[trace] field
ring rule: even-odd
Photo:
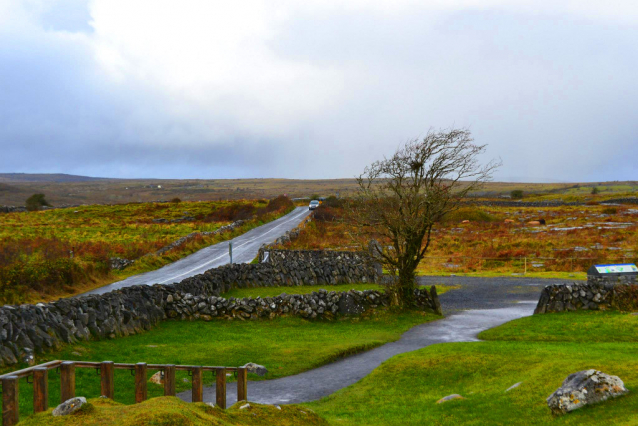
[[[232,237],[283,215],[295,207],[288,199],[282,197],[274,200],[197,202],[146,203],[105,206],[96,205],[22,213],[0,214],[0,303],[16,303],[49,299],[78,292],[163,266],[203,247]],[[210,232],[239,219],[247,221],[232,232],[193,238],[183,245],[158,256],[152,255],[159,249],[193,232]],[[135,264],[120,272],[110,270],[109,260],[113,257],[128,259],[139,259]]]
[[[520,319],[482,333],[479,337],[490,340],[485,342],[442,344],[396,356],[384,363],[361,381],[320,401],[306,405],[335,425],[366,425],[373,424],[396,425],[596,425],[601,424],[638,425],[638,360],[635,356],[638,345],[638,317],[625,313],[579,312],[566,314],[549,314]],[[561,417],[552,416],[544,400],[560,386],[563,380],[571,373],[589,369],[598,369],[608,374],[619,375],[631,393],[615,400],[578,410]],[[465,399],[436,404],[438,399],[451,394],[461,394]],[[520,382],[519,386],[509,391],[510,386]]]
[[[127,179],[99,179],[65,175],[42,175],[0,174],[0,206],[7,205],[23,206],[27,198],[34,193],[44,193],[54,206],[146,202],[169,200],[175,197],[190,201],[212,201],[265,198],[270,199],[282,194],[292,197],[334,196],[338,194],[345,197],[351,194],[358,188],[354,178],[321,180],[277,179],[203,179],[197,180]],[[597,187],[600,193],[598,197],[613,197],[638,191],[638,181],[620,182],[570,183],[521,183],[495,182],[489,183],[479,192],[472,194],[477,197],[497,197],[509,195],[512,190],[523,190],[526,199],[563,199],[567,201],[590,194],[593,188]]]
[[[523,274],[527,273],[539,276],[584,277],[583,273],[594,263],[636,262],[638,258],[638,210],[635,206],[609,206],[597,205],[551,207],[540,208],[480,206],[466,207],[448,216],[442,222],[435,225],[430,249],[418,269],[419,274]],[[323,205],[315,212],[315,219],[306,226],[298,239],[285,245],[289,249],[328,249],[347,250],[361,248],[361,241],[357,235],[356,228],[349,219],[346,210],[337,206]],[[546,225],[531,225],[527,223],[541,219],[545,219]]]

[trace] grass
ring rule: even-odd
[[[579,311],[540,315],[522,318],[482,332],[478,338],[485,340],[518,341],[551,342],[631,342],[638,343],[638,315],[634,315],[615,311],[602,313],[594,311]]]
[[[30,417],[18,424],[23,426],[56,425],[72,426],[79,425],[86,426],[111,425],[115,424],[122,426],[170,425],[175,426],[185,425],[192,426],[217,425],[267,425],[292,426],[301,424],[308,425],[328,425],[325,421],[309,410],[293,406],[278,407],[251,403],[244,409],[239,408],[246,404],[241,402],[225,410],[210,406],[204,403],[186,403],[175,397],[161,397],[146,401],[142,403],[128,406],[119,404],[111,400],[98,398],[89,400],[79,411],[71,415],[63,417],[53,417],[50,410]]]
[[[530,278],[553,279],[565,279],[577,281],[578,280],[586,280],[587,276],[586,272],[563,272],[559,271],[537,272],[529,272],[525,274],[521,273],[505,273],[497,271],[466,272],[452,273],[431,273],[420,271],[418,271],[420,276],[448,276],[471,277],[521,277]]]
[[[269,287],[233,289],[223,294],[223,297],[228,298],[232,297],[237,298],[273,297],[278,296],[284,293],[289,294],[308,294],[323,289],[329,291],[344,292],[342,291],[355,290],[361,291],[368,290],[374,290],[383,291],[384,287],[382,285],[367,283],[361,283],[357,284],[346,284],[336,285],[314,286]],[[439,295],[460,286],[438,285],[436,288]]]
[[[270,379],[296,374],[330,362],[344,356],[372,348],[397,339],[406,331],[415,325],[440,318],[434,315],[413,311],[398,313],[380,312],[372,316],[331,321],[309,321],[298,318],[285,317],[267,321],[235,321],[215,320],[210,322],[196,321],[191,322],[167,321],[147,333],[110,340],[83,342],[37,358],[38,364],[53,359],[98,361],[111,360],[115,362],[134,363],[140,362],[191,365],[216,365],[239,366],[249,362],[265,365],[269,371],[265,378]],[[100,395],[99,376],[91,369],[76,369],[77,396],[95,397]],[[134,403],[133,378],[127,370],[115,370],[115,400],[127,404]],[[32,413],[32,387],[24,380],[20,381],[20,404],[21,416]],[[49,376],[50,406],[59,404],[59,375],[51,370]],[[189,390],[191,386],[187,373],[177,371],[177,391]],[[163,396],[163,387],[149,383],[148,387],[149,397]],[[205,376],[205,380],[212,382],[212,376]],[[3,370],[4,374],[19,367]],[[261,379],[255,375],[250,380]],[[149,376],[156,372],[149,370]]]
[[[638,425],[638,359],[635,355],[638,346],[638,317],[615,312],[580,312],[574,313],[541,315],[520,319],[482,333],[480,337],[491,339],[486,342],[440,344],[391,358],[361,381],[317,402],[305,404],[333,424],[344,425],[374,424],[401,425],[421,424],[444,425],[584,425],[610,424]],[[544,401],[570,373],[586,369],[596,369],[620,377],[630,391],[629,395],[595,406],[587,407],[564,416],[554,418]],[[456,393],[467,399],[436,404],[437,399]],[[520,382],[521,386],[506,392],[509,387]]]

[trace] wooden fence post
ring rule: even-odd
[[[203,402],[203,382],[202,378],[203,374],[203,370],[202,367],[194,367],[192,370],[192,402]]]
[[[225,410],[226,406],[226,367],[216,368],[216,405]]]
[[[44,368],[35,368],[33,371],[33,396],[34,412],[36,413],[48,410],[48,369]]]
[[[19,402],[18,398],[19,386],[19,380],[17,376],[7,376],[2,379],[2,422],[3,426],[12,426],[18,423],[19,419]]]
[[[106,396],[107,398],[114,399],[114,364],[111,360],[102,362],[100,367],[101,379],[101,395]]]
[[[64,402],[75,397],[75,362],[66,361],[61,364],[60,369],[61,398],[61,402]]]
[[[166,365],[164,368],[164,396],[176,396],[175,370],[175,365]]]
[[[247,401],[247,368],[239,368],[237,374],[237,401]]]
[[[147,399],[147,363],[137,363],[135,367],[135,403],[141,403]]]

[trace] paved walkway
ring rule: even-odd
[[[469,342],[479,340],[475,337],[482,331],[502,324],[509,321],[532,314],[539,297],[542,286],[562,281],[519,278],[420,277],[419,284],[426,285],[442,283],[460,285],[460,289],[452,290],[440,296],[444,313],[449,316],[441,320],[416,326],[403,334],[399,340],[318,368],[295,375],[273,380],[248,382],[248,400],[264,404],[283,404],[298,403],[316,400],[331,394],[360,380],[386,360],[395,355],[419,349],[433,344],[455,342]],[[236,383],[227,383],[227,400],[229,406],[236,402]],[[215,387],[204,388],[204,401],[215,401]],[[191,394],[190,390],[177,395],[184,400],[190,401]],[[258,358],[254,362],[259,363]]]

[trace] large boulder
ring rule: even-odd
[[[628,392],[624,385],[623,381],[617,376],[611,376],[596,370],[585,370],[569,375],[565,380],[560,388],[547,398],[548,405],[554,414],[564,414],[582,407],[604,401],[612,397],[618,397]]]
[[[84,405],[88,402],[85,397],[76,397],[68,400],[62,403],[55,408],[52,413],[53,416],[62,416],[71,414],[77,411]]]

